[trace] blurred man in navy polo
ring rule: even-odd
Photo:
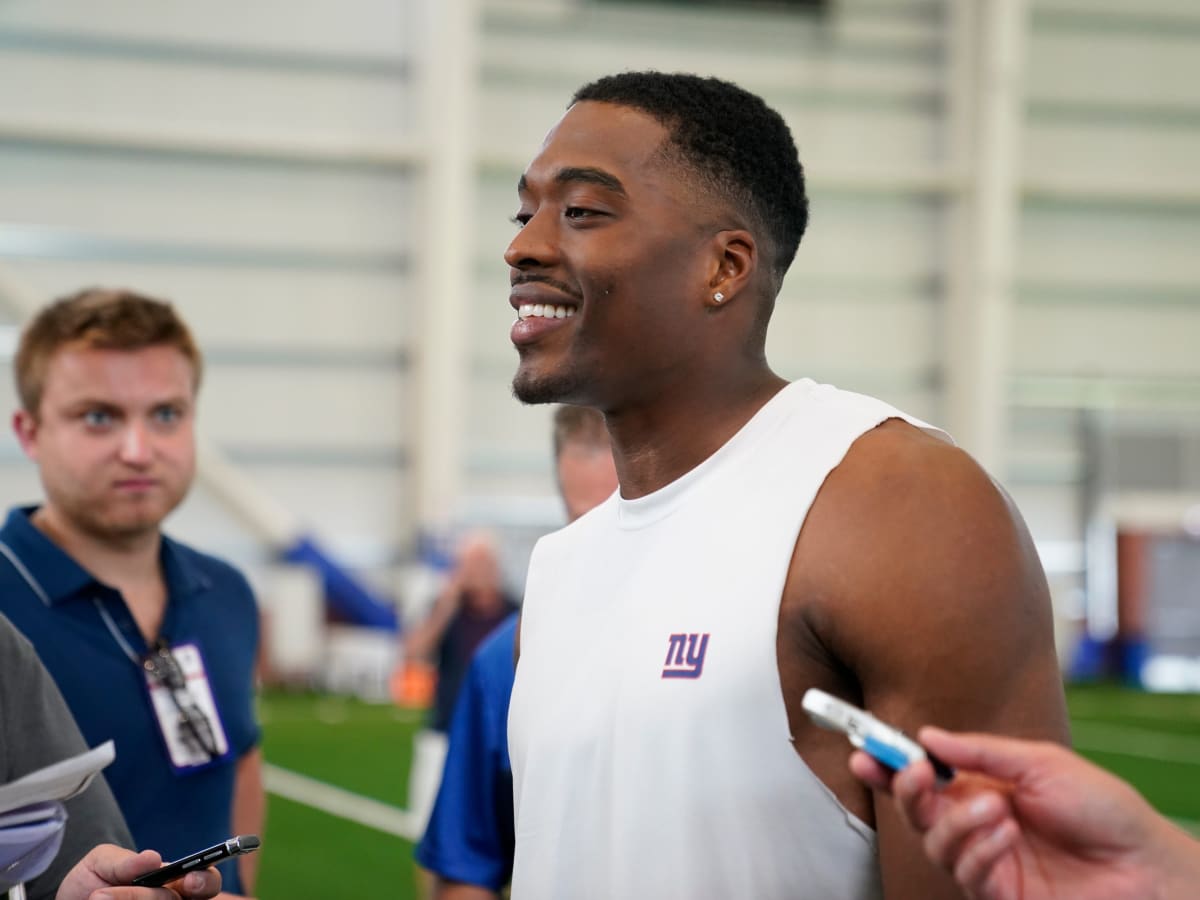
[[[258,728],[253,709],[253,672],[258,643],[258,618],[252,591],[239,571],[163,536],[159,524],[186,497],[195,469],[193,422],[202,361],[189,331],[168,304],[124,291],[91,289],[45,307],[24,329],[14,365],[21,408],[13,416],[14,431],[26,455],[37,465],[45,495],[42,505],[12,508],[0,534],[0,609],[31,641],[62,692],[89,745],[114,739],[118,756],[106,775],[138,846],[159,849],[165,858],[177,858],[238,833],[260,832],[264,808]],[[221,866],[225,886],[235,894],[252,890],[252,856]]]

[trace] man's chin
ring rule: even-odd
[[[139,540],[158,531],[165,516],[148,516],[135,518],[126,518],[98,523],[95,530],[101,535],[113,541],[123,542]]]
[[[528,405],[569,402],[576,386],[572,379],[563,377],[545,376],[519,369],[512,382],[512,392],[519,401]]]
[[[99,535],[118,542],[135,541],[158,532],[165,519],[177,504],[154,503],[142,505],[140,508],[111,511],[109,515],[99,517],[95,520],[93,530]]]

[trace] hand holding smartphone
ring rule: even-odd
[[[143,887],[159,887],[183,877],[192,871],[205,869],[227,859],[257,850],[261,843],[259,838],[253,834],[233,837],[220,843],[196,852],[134,879],[133,885]]]
[[[802,699],[803,708],[818,726],[846,734],[852,745],[864,751],[891,770],[898,771],[913,762],[923,759],[929,760],[939,781],[945,784],[954,778],[954,769],[922,747],[902,732],[860,709],[816,688],[809,688]]]

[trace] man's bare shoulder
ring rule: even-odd
[[[1031,538],[1009,497],[965,451],[905,423],[891,420],[858,440],[816,498],[798,541],[784,602],[814,630],[822,645],[852,673],[865,696],[903,715],[917,698],[941,696],[947,711],[962,709],[996,673],[1020,669],[1015,660],[1036,658],[1037,682],[1053,683],[1054,660],[1048,588]],[[959,673],[941,685],[933,671]],[[952,699],[954,683],[964,688],[964,696]]]
[[[938,536],[965,538],[963,530],[1011,527],[1015,511],[1003,491],[971,456],[941,436],[924,431],[900,419],[891,419],[868,432],[853,443],[842,462],[830,474],[813,505],[801,539],[837,543],[839,556],[869,546],[876,552],[890,546],[912,552],[914,542]]]

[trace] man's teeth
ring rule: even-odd
[[[532,317],[557,318],[566,318],[575,315],[576,309],[571,306],[560,306],[545,304],[522,304],[518,310],[519,319],[524,319]]]

